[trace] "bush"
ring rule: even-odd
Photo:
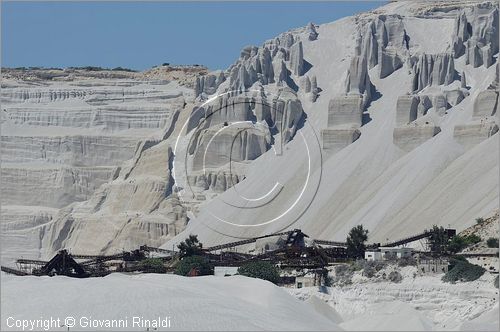
[[[397,271],[393,271],[389,273],[388,279],[393,282],[397,283],[401,282],[403,278],[401,274]]]
[[[461,251],[467,247],[474,244],[478,243],[482,240],[481,239],[480,237],[474,234],[470,234],[472,235],[464,236],[456,235],[452,237],[447,246],[447,251],[451,253],[456,253]]]
[[[340,264],[342,265],[337,265],[334,267],[335,277],[335,283],[344,284],[351,284],[353,273],[355,267],[352,265],[350,266],[346,264]]]
[[[472,234],[467,236],[466,235],[465,240],[466,244],[469,245],[475,244],[481,242],[482,238],[475,234]]]
[[[476,218],[476,222],[477,224],[481,224],[484,223],[485,219],[484,221],[484,218]]]
[[[124,68],[119,66],[119,67],[112,68],[111,70],[114,71],[124,71],[131,72],[135,72],[137,71],[129,68]]]
[[[416,259],[412,257],[408,257],[406,258],[402,258],[399,260],[398,261],[398,266],[402,267],[411,266],[416,266],[417,264]]]
[[[166,273],[166,267],[165,267],[162,259],[158,258],[148,258],[139,262],[139,267],[143,272],[154,273]]]
[[[353,271],[358,271],[364,269],[365,265],[366,265],[367,261],[363,259],[359,259],[353,262],[352,263],[349,268]]]
[[[192,269],[196,269],[199,276],[200,275],[208,275],[213,274],[213,268],[207,259],[201,256],[188,256],[190,257],[185,257],[178,263],[176,267],[175,274],[186,276],[189,274]]]
[[[363,276],[365,276],[369,278],[371,278],[375,276],[376,272],[380,271],[386,264],[386,263],[379,261],[367,261],[364,266],[363,272]]]
[[[499,246],[499,239],[497,238],[490,237],[487,241],[487,246],[490,248],[498,248]]]
[[[450,270],[444,275],[442,279],[444,282],[448,282],[455,283],[456,281],[460,281],[464,282],[473,281],[481,277],[484,273],[485,269],[479,266],[472,264],[467,261],[457,260],[450,261],[452,266]]]
[[[278,270],[274,265],[269,262],[265,261],[254,261],[245,264],[238,268],[238,274],[249,277],[263,279],[271,282],[277,284],[280,280],[280,276]]]

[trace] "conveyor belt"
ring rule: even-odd
[[[15,263],[24,264],[41,265],[43,266],[44,265],[48,263],[48,261],[37,260],[29,259],[19,259],[15,261],[17,262]]]
[[[247,239],[233,242],[220,245],[212,246],[213,247],[204,248],[205,251],[212,251],[224,249],[243,245],[255,242],[260,239],[277,236],[286,235],[290,235],[295,232],[300,232],[300,230],[295,229],[295,230],[265,235],[263,236],[252,238]]]
[[[22,271],[18,270],[3,266],[1,266],[1,271],[5,272],[6,273],[12,274],[20,276],[24,276],[29,275],[29,273]]]

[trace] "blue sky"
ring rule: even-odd
[[[260,45],[265,41],[288,29],[303,26],[309,22],[324,23],[381,6],[383,2],[251,2],[200,2],[196,3],[162,2],[1,2],[2,67],[32,66],[61,67],[89,65],[107,67],[119,66],[136,69],[144,69],[166,62],[173,64],[201,64],[213,69],[226,69],[239,55],[241,48],[247,45]]]

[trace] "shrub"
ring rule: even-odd
[[[379,261],[367,261],[364,266],[363,272],[363,276],[365,276],[369,278],[371,278],[375,276],[376,272],[380,271],[386,264],[386,263]]]
[[[479,224],[483,224],[485,220],[483,219],[485,218],[476,218],[476,223]]]
[[[363,259],[359,259],[353,262],[352,262],[349,268],[353,271],[358,271],[364,269],[365,265],[367,262],[367,261]]]
[[[487,246],[490,248],[498,248],[499,246],[499,239],[497,238],[490,237],[487,241]]]
[[[475,244],[481,242],[482,238],[475,234],[472,234],[467,236],[466,235],[465,240],[466,244],[469,245]]]
[[[388,279],[393,282],[397,283],[401,282],[403,278],[401,274],[397,271],[393,271],[389,273]]]
[[[447,246],[447,251],[451,253],[456,253],[461,251],[467,247],[474,244],[478,243],[482,240],[481,239],[480,237],[474,234],[470,234],[472,235],[464,236],[456,235],[452,237]]]
[[[277,284],[280,280],[280,276],[278,270],[274,265],[269,262],[265,261],[252,261],[254,262],[249,262],[245,264],[238,268],[238,274],[249,277],[263,279],[271,282]]]
[[[457,281],[462,281],[464,282],[473,281],[481,277],[484,273],[485,269],[479,266],[472,264],[467,261],[457,260],[450,261],[452,266],[450,270],[443,276],[442,280],[445,282],[449,282],[454,283]]]
[[[154,273],[166,273],[166,267],[165,267],[162,259],[158,258],[148,258],[139,262],[139,264],[138,264],[140,268],[143,272]]]
[[[131,72],[135,72],[137,71],[129,68],[124,68],[119,66],[119,67],[112,68],[111,70],[114,71],[124,71]]]
[[[334,282],[340,284],[351,284],[352,282],[352,278],[354,270],[354,269],[353,265],[341,264],[342,265],[337,265],[334,267],[335,277]]]
[[[411,266],[416,266],[417,264],[416,259],[412,257],[408,257],[406,258],[402,258],[399,260],[398,261],[398,266],[402,267]]]
[[[185,257],[181,260],[179,262],[176,267],[175,274],[186,276],[189,274],[192,269],[196,269],[199,276],[200,275],[208,275],[213,274],[213,268],[207,259],[201,256],[195,256],[191,256]]]

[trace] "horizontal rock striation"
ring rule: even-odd
[[[361,95],[349,95],[336,97],[330,100],[328,108],[328,127],[340,125],[351,125],[355,127],[360,127],[362,123],[363,103],[363,99]]]
[[[431,125],[409,125],[407,126],[394,128],[393,136],[393,140],[394,144],[404,151],[408,152],[414,149],[430,139],[442,131],[439,126]]]
[[[329,153],[334,153],[339,151],[354,142],[359,138],[361,134],[359,130],[355,128],[341,129],[332,129],[328,128],[321,131],[322,146],[323,150]]]
[[[78,167],[89,166],[115,166],[118,160],[127,160],[133,157],[138,143],[136,138],[124,137],[98,136],[65,136],[61,137],[35,136],[1,136],[1,158],[2,162],[26,163],[33,162],[45,162],[69,165]]]
[[[487,139],[497,133],[499,129],[497,124],[492,121],[481,121],[478,123],[471,123],[460,125],[456,125],[454,128],[454,139],[459,143],[464,146],[466,150],[467,150]]]
[[[44,206],[57,208],[61,208],[74,202],[87,200],[94,191],[102,185],[110,180],[115,171],[114,167],[66,167],[47,165],[42,167],[34,165],[28,168],[22,164],[17,164],[3,163],[1,171],[2,185],[2,204],[11,205],[27,205]]]

